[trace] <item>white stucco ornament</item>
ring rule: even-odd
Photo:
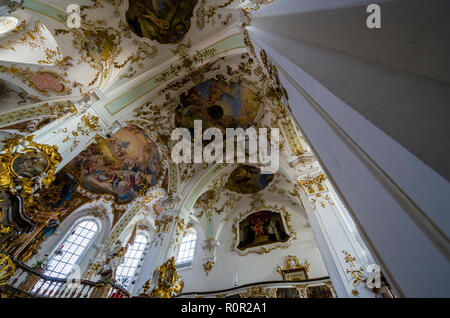
[[[4,17],[0,17],[0,36],[4,35],[4,34],[8,33],[16,28],[19,23],[19,21],[17,18],[10,16],[2,16]]]

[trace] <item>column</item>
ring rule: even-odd
[[[251,16],[251,21],[247,29],[258,58],[266,56],[266,66],[270,66],[276,79],[284,89],[293,115],[321,166],[378,264],[382,266],[387,279],[398,295],[404,297],[440,297],[448,295],[446,283],[449,277],[450,233],[450,219],[447,215],[450,205],[450,174],[445,160],[448,156],[448,131],[445,121],[450,115],[446,106],[450,97],[449,83],[448,60],[442,58],[450,54],[450,44],[439,39],[450,29],[450,20],[441,12],[448,12],[448,1],[417,1],[410,7],[405,0],[377,1],[381,8],[381,29],[367,29],[367,5],[373,1],[354,0],[332,1],[306,1],[286,0],[263,6]],[[424,19],[434,20],[432,28],[420,28]],[[436,51],[429,47],[440,47]]]
[[[184,236],[187,223],[184,217],[187,213],[182,213],[173,205],[169,205],[165,208],[169,207],[172,209],[163,210],[159,215],[155,221],[155,225],[156,229],[151,247],[148,251],[146,256],[142,264],[141,271],[136,280],[136,287],[132,291],[132,297],[142,293],[145,285],[149,295],[151,291],[156,285],[157,274],[156,269],[173,256],[177,258],[178,249]],[[168,197],[159,200],[159,202],[163,202]]]
[[[366,271],[369,265],[374,264],[373,259],[366,247],[359,242],[357,238],[358,233],[353,230],[347,220],[345,220],[345,211],[341,211],[341,206],[335,200],[330,190],[329,185],[324,174],[321,173],[313,177],[303,177],[297,180],[300,186],[298,192],[303,204],[328,271],[338,297],[359,297],[372,298],[376,296],[366,286],[361,280],[368,277],[368,273]]]

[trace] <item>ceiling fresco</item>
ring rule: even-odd
[[[260,168],[256,167],[247,165],[242,165],[234,170],[231,174],[226,184],[225,183],[225,188],[232,191],[243,194],[253,194],[258,192],[266,188],[271,182],[274,178],[274,174],[261,174]]]
[[[191,28],[191,20],[193,12],[198,0],[129,0],[129,8],[126,14],[127,23],[133,32],[140,37],[145,37],[151,40],[155,40],[162,44],[167,44],[180,42]]]
[[[180,104],[176,110],[175,120],[177,127],[184,127],[193,130],[195,120],[202,120],[203,124],[203,129],[214,127],[221,129],[225,132],[225,128],[249,128],[253,123],[258,113],[259,107],[259,103],[255,94],[251,89],[236,82],[228,82],[223,76],[219,76],[215,79],[210,79],[181,95]]]
[[[90,146],[71,163],[77,168],[81,168],[81,178],[80,183],[83,187],[92,192],[102,194],[111,194],[115,196],[118,203],[128,203],[138,196],[140,191],[156,184],[162,172],[162,159],[157,146],[146,133],[135,126],[130,126],[122,128],[110,139],[103,139],[99,142]]]

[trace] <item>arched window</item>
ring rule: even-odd
[[[82,256],[89,248],[98,232],[98,226],[96,222],[92,220],[81,221],[77,226],[76,225],[46,263],[45,270],[42,275],[54,278],[67,278],[72,271],[75,265],[81,261]],[[41,290],[40,294],[45,290],[47,290],[47,294],[61,286],[61,283],[50,283],[39,280],[35,285],[32,291],[34,294],[37,290]]]
[[[60,246],[53,254],[47,265],[44,275],[49,277],[58,278],[66,278],[70,273],[75,265],[79,263],[83,254],[85,253],[93,241],[98,231],[98,225],[93,220],[87,220],[79,223],[66,238]]]
[[[17,18],[9,16],[1,16],[0,19],[0,36],[11,31],[12,30],[16,28],[19,23],[19,21]]]
[[[147,243],[147,239],[145,235],[138,234],[135,239],[134,244],[129,247],[125,255],[124,260],[118,267],[116,271],[116,280],[123,286],[127,289],[135,274],[141,259]]]
[[[192,230],[188,232],[188,233],[183,239],[179,250],[177,259],[176,263],[177,267],[186,267],[191,265],[193,260],[196,243],[197,236],[195,231]]]

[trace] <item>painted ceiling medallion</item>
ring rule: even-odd
[[[266,188],[273,179],[275,175],[271,174],[261,174],[260,168],[256,167],[247,165],[242,165],[234,170],[231,174],[226,184],[225,185],[226,189],[239,193],[244,194],[251,194],[256,193]]]
[[[176,110],[176,115],[175,119],[177,127],[182,127],[187,128],[193,131],[195,120],[202,120],[203,125],[203,129],[214,127],[221,129],[225,132],[225,128],[249,128],[253,123],[258,113],[259,107],[259,103],[255,94],[250,88],[241,85],[235,82],[228,82],[223,76],[219,76],[215,79],[211,79],[191,89],[180,97],[180,104]]]
[[[135,126],[129,126],[119,130],[111,139],[103,139],[99,142],[92,145],[71,162],[77,169],[81,168],[81,179],[80,183],[83,187],[92,192],[102,194],[112,194],[117,198],[116,202],[123,204],[128,203],[137,197],[140,191],[156,184],[162,172],[162,159],[157,146],[149,136]]]
[[[191,19],[193,15],[193,11],[198,1],[199,0],[129,0],[129,8],[126,14],[127,23],[133,32],[140,37],[145,37],[151,40],[155,40],[162,44],[179,43],[188,32],[191,26]]]

